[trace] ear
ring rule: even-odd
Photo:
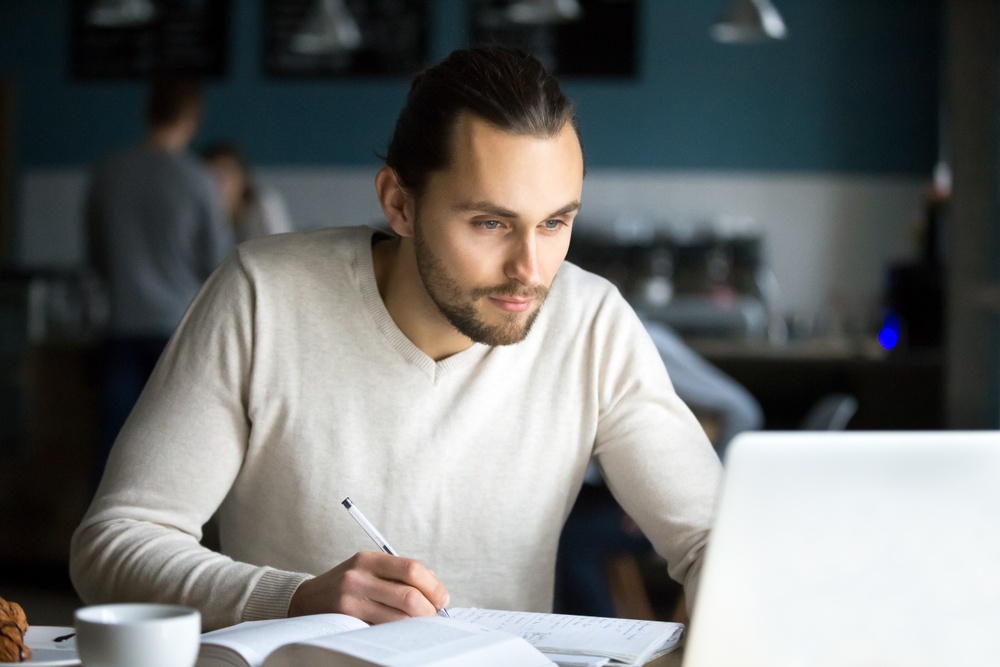
[[[375,181],[377,194],[384,214],[392,229],[401,237],[413,237],[414,214],[415,210],[413,199],[402,185],[395,171],[387,166],[378,171]]]

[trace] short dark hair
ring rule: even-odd
[[[249,161],[243,149],[234,140],[224,139],[210,144],[203,149],[200,154],[204,162],[212,162],[220,158],[233,160],[238,166],[243,175],[244,187],[241,197],[246,202],[252,201],[256,195],[256,187],[253,181]]]
[[[145,112],[146,120],[151,127],[161,127],[174,124],[185,114],[198,109],[202,103],[202,89],[199,81],[188,76],[170,73],[158,75],[151,82],[147,96]]]
[[[204,160],[209,161],[221,158],[229,158],[235,161],[244,172],[249,172],[249,162],[242,148],[233,140],[226,139],[216,141],[203,148],[201,152],[201,156]]]
[[[451,135],[458,117],[464,112],[468,112],[503,130],[516,134],[546,137],[555,135],[569,122],[576,130],[576,121],[572,104],[562,93],[558,81],[548,73],[536,58],[522,51],[497,45],[485,45],[455,51],[439,64],[416,74],[399,117],[384,160],[395,171],[403,187],[418,196],[423,193],[430,173],[447,167],[451,159]]]

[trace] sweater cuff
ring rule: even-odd
[[[291,599],[301,583],[313,577],[309,575],[266,568],[264,572],[252,591],[243,611],[242,621],[252,621],[287,617]]]

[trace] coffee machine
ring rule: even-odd
[[[590,229],[581,225],[575,232],[567,259],[614,282],[633,307],[646,318],[666,324],[686,338],[721,338],[747,340],[761,340],[767,337],[770,302],[774,292],[773,276],[764,262],[763,239],[754,233],[724,234],[706,229],[692,234],[678,234],[666,229],[650,230],[646,233],[625,235],[598,231],[609,227],[594,225]]]

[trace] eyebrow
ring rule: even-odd
[[[519,217],[518,213],[512,210],[488,201],[481,201],[477,202],[465,202],[456,204],[452,209],[464,212],[475,211],[506,218],[515,218]],[[573,201],[548,215],[547,218],[553,218],[561,216],[571,212],[580,210],[582,204],[578,201]]]

